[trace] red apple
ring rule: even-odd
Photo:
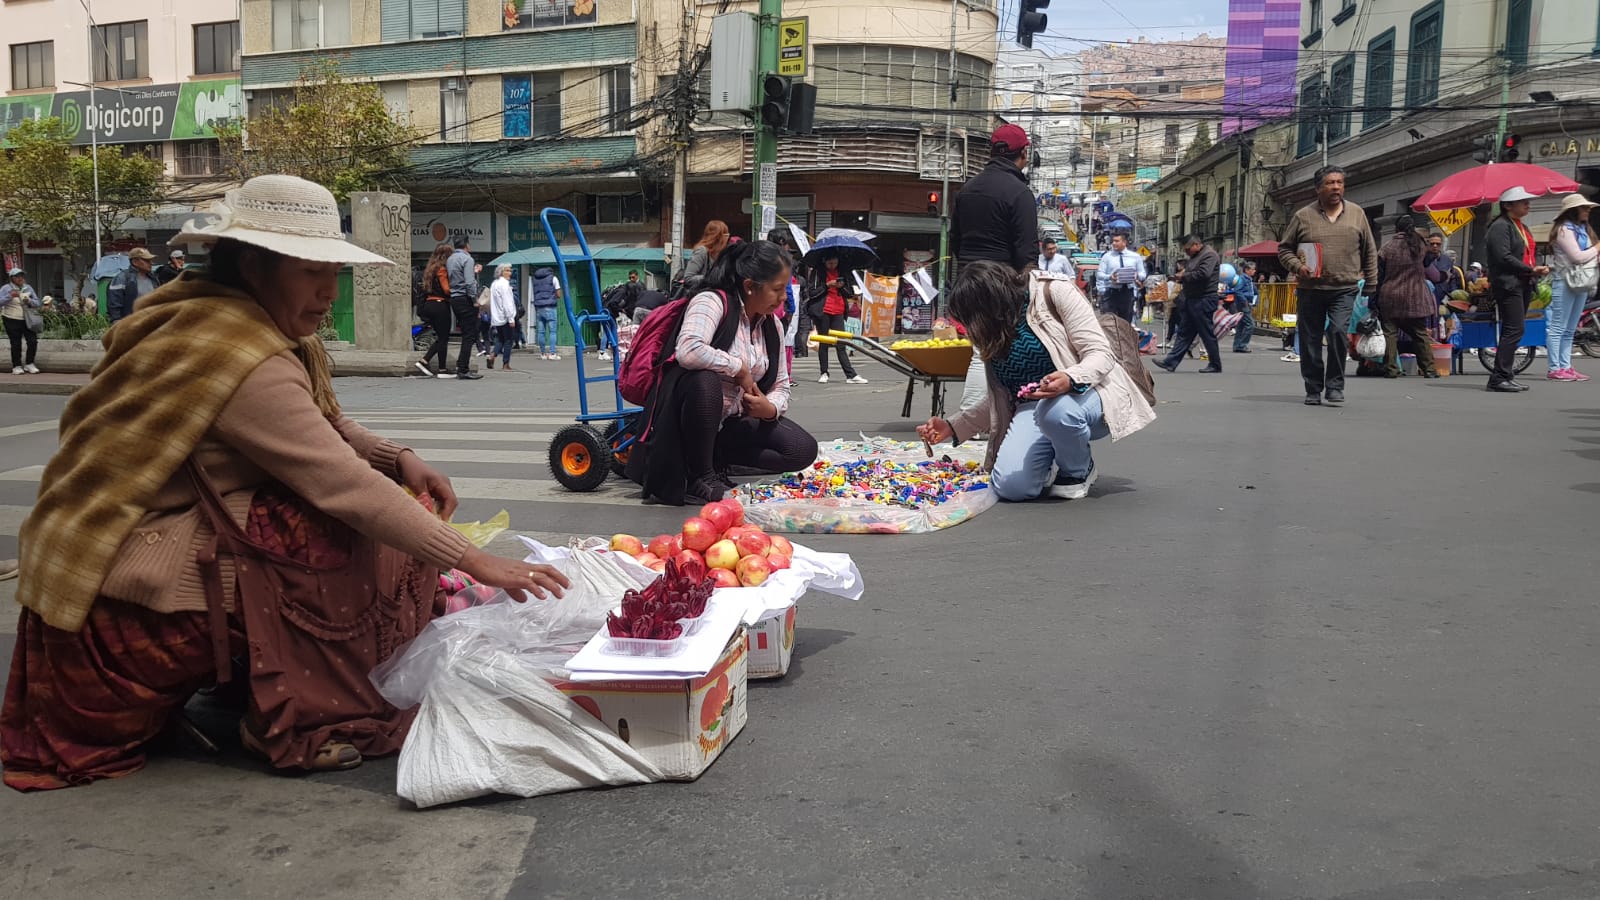
[[[716,528],[712,522],[700,517],[691,517],[685,521],[682,527],[681,543],[683,548],[699,552],[703,552],[719,539],[720,529]]]
[[[758,530],[747,530],[735,541],[741,556],[748,556],[752,555],[765,556],[772,545],[770,538]]]
[[[735,525],[726,529],[723,533],[723,539],[737,542],[739,537],[751,530],[753,526],[743,525]]]
[[[655,559],[646,566],[651,570],[658,573],[664,573],[666,562],[660,559]]]
[[[682,548],[679,542],[680,536],[663,534],[652,538],[647,547],[649,552],[662,559],[669,558]]]
[[[734,512],[726,506],[726,501],[714,501],[703,506],[700,512],[700,518],[710,522],[716,530],[719,535],[734,524]]]
[[[791,559],[794,554],[794,548],[792,542],[782,535],[771,535],[772,549]]]
[[[645,547],[638,537],[630,534],[619,533],[612,536],[609,548],[614,551],[623,553],[636,558],[645,551]]]
[[[790,557],[781,553],[774,547],[765,555],[768,561],[774,571],[788,569],[790,566]]]
[[[742,525],[745,521],[743,505],[735,498],[730,497],[720,501],[734,514],[733,525]]]
[[[703,580],[706,575],[707,567],[703,556],[694,550],[685,548],[674,555],[673,559],[678,569],[682,575],[697,583]]]
[[[716,588],[737,588],[741,586],[738,576],[733,572],[727,569],[716,568],[710,570],[711,577],[714,579]]]
[[[708,566],[714,569],[732,570],[737,566],[740,559],[740,554],[734,542],[724,539],[712,544],[705,554],[705,560]]]
[[[660,558],[654,554],[647,551],[634,558],[640,564],[649,567],[652,563],[659,562]]]
[[[738,561],[736,571],[742,585],[751,587],[758,586],[765,582],[773,570],[771,565],[766,556],[746,555]]]

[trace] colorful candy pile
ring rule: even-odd
[[[963,492],[988,488],[988,477],[975,462],[936,460],[914,463],[866,458],[850,461],[819,461],[808,469],[772,480],[742,486],[740,492],[747,503],[826,498],[864,500],[883,505],[916,509],[945,502]]]

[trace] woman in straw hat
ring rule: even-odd
[[[1559,213],[1552,226],[1550,240],[1553,247],[1553,268],[1556,274],[1551,281],[1552,299],[1546,310],[1548,368],[1547,379],[1554,381],[1589,381],[1589,377],[1577,372],[1571,365],[1573,338],[1586,302],[1595,291],[1598,259],[1600,261],[1600,241],[1589,222],[1590,210],[1598,204],[1574,192],[1564,197]]]
[[[20,626],[0,720],[0,754],[6,784],[21,790],[58,788],[128,774],[142,768],[145,748],[196,690],[237,677],[247,682],[249,700],[240,735],[245,745],[281,768],[342,769],[399,748],[413,714],[388,706],[366,677],[369,670],[415,635],[438,609],[438,570],[453,566],[518,598],[556,593],[567,583],[558,571],[486,555],[445,523],[457,505],[450,481],[411,452],[343,417],[333,392],[325,352],[314,336],[336,295],[336,276],[343,265],[389,262],[343,240],[337,206],[328,190],[295,177],[269,174],[228,192],[211,224],[189,223],[174,241],[213,243],[206,273],[187,272],[142,300],[108,335],[105,357],[60,418],[60,450],[45,469],[36,506],[21,529]]]

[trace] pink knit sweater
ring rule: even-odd
[[[255,490],[276,480],[323,512],[370,538],[441,567],[455,567],[471,545],[465,537],[422,508],[396,481],[398,456],[407,449],[378,436],[346,417],[330,423],[314,402],[305,368],[287,351],[264,362],[244,380],[195,452],[237,522],[243,525]],[[99,593],[165,613],[203,611],[207,605],[195,556],[211,535],[186,474],[182,470],[166,484],[153,506],[126,539]],[[234,581],[231,560],[224,555],[222,576],[231,609]]]

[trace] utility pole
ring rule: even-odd
[[[1510,95],[1511,69],[1511,61],[1506,45],[1509,38],[1510,14],[1509,3],[1503,0],[1497,4],[1496,20],[1505,23],[1505,30],[1500,41],[1501,97],[1496,135],[1496,151],[1491,156],[1490,165],[1497,161],[1501,148],[1504,148],[1508,129],[1508,107]],[[1499,8],[1503,6],[1503,15]]]
[[[685,233],[687,156],[691,117],[693,113],[693,95],[689,81],[690,71],[688,48],[690,35],[694,21],[692,4],[687,0],[683,0],[683,17],[680,28],[678,68],[674,93],[674,132],[673,137],[675,148],[673,198],[671,228],[668,244],[672,256],[668,261],[668,276],[675,276],[682,266]]]
[[[952,162],[951,144],[953,125],[953,114],[957,93],[956,60],[957,0],[951,0],[949,44],[948,55],[948,76],[950,84],[949,105],[947,109],[942,160],[942,185],[940,195],[940,218],[939,287],[934,314],[938,315],[939,307],[947,293],[951,280],[952,263],[949,237],[951,221],[950,210],[950,170]],[[961,159],[965,158],[965,139]]]
[[[761,111],[764,95],[763,85],[766,77],[777,73],[779,49],[779,24],[782,14],[782,0],[760,0],[758,17],[759,32],[754,94],[756,105],[754,112],[754,171],[752,201],[752,238],[759,240],[776,224],[776,173],[777,139],[776,129],[765,122]]]

